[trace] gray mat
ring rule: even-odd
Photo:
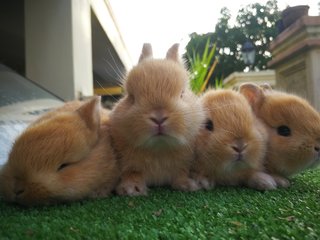
[[[8,155],[16,137],[33,121],[42,114],[64,103],[63,101],[34,83],[14,72],[5,66],[0,64],[0,165],[4,164],[8,157]]]

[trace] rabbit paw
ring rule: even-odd
[[[110,195],[111,190],[109,189],[100,189],[98,190],[97,190],[92,193],[90,193],[92,194],[88,196],[91,198],[104,198]]]
[[[209,190],[213,188],[214,188],[215,184],[214,181],[210,181],[209,179],[203,176],[199,175],[195,176],[193,177],[195,178],[193,178],[196,182],[200,188],[201,189]]]
[[[277,184],[275,180],[269,175],[265,173],[261,172],[257,172],[252,175],[248,182],[248,186],[255,189],[260,190],[272,190],[277,188]]]
[[[287,179],[283,177],[276,175],[271,176],[273,177],[278,187],[286,188],[290,186],[290,181]]]
[[[118,186],[116,190],[117,194],[121,195],[134,196],[146,196],[147,194],[147,188],[145,184],[146,183],[140,183],[129,181],[125,181],[127,182],[121,182]]]
[[[177,180],[172,184],[172,186],[173,188],[178,190],[185,191],[196,191],[200,189],[200,187],[193,179],[187,178],[181,178]]]

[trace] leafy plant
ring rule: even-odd
[[[208,39],[205,46],[202,56],[194,50],[193,49],[192,57],[188,54],[188,59],[190,64],[191,78],[190,85],[191,83],[191,88],[196,94],[200,94],[201,93],[205,90],[210,78],[213,73],[218,62],[216,58],[214,61],[212,61],[214,57],[216,46],[215,44],[211,45],[210,44],[210,40]],[[214,62],[211,65],[210,64],[211,62]]]
[[[215,81],[215,89],[223,89],[224,85],[223,87],[223,79],[222,78],[218,79],[220,78],[216,78]]]
[[[241,72],[246,68],[246,65],[242,59],[241,54],[241,49],[246,40],[250,40],[255,46],[256,53],[255,60],[253,67],[256,70],[263,70],[268,68],[267,64],[272,58],[269,48],[270,42],[274,40],[278,33],[276,23],[280,18],[281,13],[277,5],[277,0],[270,0],[263,4],[260,2],[249,4],[241,7],[238,12],[235,23],[233,24],[231,12],[228,8],[221,8],[221,14],[215,27],[213,32],[204,34],[190,33],[190,40],[186,47],[186,52],[185,56],[192,55],[194,48],[198,53],[203,54],[207,40],[210,39],[210,43],[216,43],[216,52],[215,56],[219,56],[219,62],[209,81],[209,84],[215,85],[214,81],[218,78],[224,78],[236,71]],[[189,58],[187,58],[187,63],[190,67]]]

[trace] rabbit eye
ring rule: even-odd
[[[65,168],[69,166],[70,165],[72,164],[69,163],[65,163],[61,164],[58,168],[57,171],[60,171]]]
[[[212,121],[209,119],[208,119],[205,124],[205,128],[209,131],[213,131],[214,130],[214,126]]]
[[[277,129],[278,136],[279,135],[287,137],[291,135],[291,130],[288,126],[282,125],[283,126],[279,126]]]

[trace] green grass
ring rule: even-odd
[[[157,188],[150,190],[148,197],[134,197],[136,198],[114,196],[107,199],[79,202],[71,204],[29,209],[7,204],[0,200],[0,239],[319,239],[320,235],[320,170],[313,170],[299,175],[292,179],[292,186],[288,189],[280,189],[268,192],[260,192],[248,189],[232,188],[218,188],[211,191],[201,191],[193,193],[176,192],[163,188]]]

